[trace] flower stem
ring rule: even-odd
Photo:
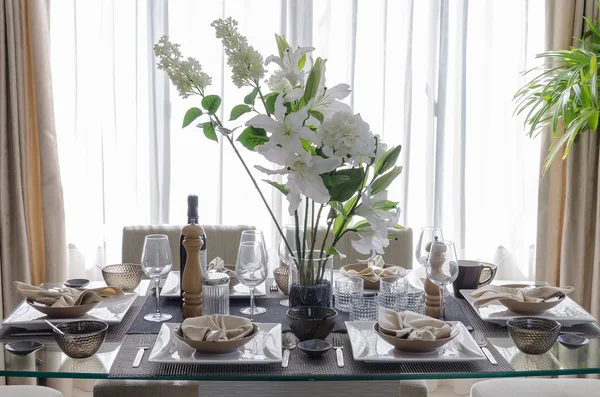
[[[308,197],[305,197],[306,202],[304,216],[304,228],[303,232],[302,251],[302,257],[304,261],[306,258],[306,238],[308,217],[309,201]],[[307,271],[309,277],[309,281],[312,281],[312,277],[309,275],[313,272],[311,272],[311,263],[307,263],[309,267]]]
[[[266,112],[269,117],[271,116],[271,114],[268,109],[267,105],[261,90],[257,83],[257,88],[259,96],[262,102]]]
[[[299,223],[299,217],[297,209],[294,213],[295,224],[296,250],[297,248],[296,254],[297,258],[296,263],[298,271],[298,275],[300,284],[303,284],[303,279],[302,272],[303,274],[302,263],[300,238]]]
[[[310,260],[314,259],[313,258],[314,250],[317,236],[318,228],[322,210],[325,206],[325,204],[321,204],[317,213],[316,222],[314,222],[314,200],[312,209],[313,213],[313,228],[311,241],[310,256]],[[325,234],[323,242],[324,241],[326,241],[327,237]],[[322,254],[318,258],[322,258]],[[318,279],[317,282],[319,281]]]

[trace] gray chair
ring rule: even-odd
[[[236,382],[233,388],[231,382],[205,381],[193,382],[174,381],[116,380],[100,380],[95,383],[93,397],[172,397],[253,396],[258,395],[266,397],[277,396],[293,397],[310,395],[347,396],[359,396],[374,395],[386,397],[428,397],[426,381],[371,381],[325,382],[302,382],[302,387],[298,387],[298,382]],[[175,271],[179,268],[179,238],[182,227],[171,225],[159,226],[128,226],[123,229],[123,241],[122,262],[139,262],[145,236],[149,234],[168,234],[173,254]],[[234,226],[203,226],[208,236],[207,248],[209,261],[217,255],[227,263],[235,263],[241,232],[254,227],[240,225]],[[390,229],[392,237],[384,259],[387,263],[391,263],[412,269],[412,230],[407,228],[402,230]],[[335,267],[350,263],[356,263],[357,256],[351,245],[350,239],[347,234],[336,246],[349,255],[342,261],[334,262]],[[325,229],[319,229],[318,237],[325,233]]]
[[[0,396],[3,397],[63,397],[62,393],[54,389],[48,387],[23,385],[14,385],[12,386],[0,386]]]
[[[504,397],[508,396],[513,397],[600,397],[600,380],[590,379],[543,379],[527,378],[525,379],[514,379],[506,380],[500,379],[483,381],[477,383],[472,387],[470,397]]]

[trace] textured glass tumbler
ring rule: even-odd
[[[341,312],[350,312],[351,306],[351,297],[353,293],[362,293],[364,289],[364,281],[362,278],[354,277],[338,277],[335,282],[334,293],[335,309]]]
[[[408,289],[408,283],[406,277],[396,276],[389,277],[385,277],[380,280],[380,285],[379,306],[396,311],[403,311],[406,306],[406,296]]]
[[[356,293],[352,294],[351,299],[350,321],[377,321],[378,317],[379,297],[377,293]]]
[[[410,311],[421,314],[425,314],[425,294],[424,290],[412,288],[409,288],[406,295],[406,306],[400,311]]]

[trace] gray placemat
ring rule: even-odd
[[[493,347],[488,347],[498,362],[498,365],[491,365],[488,361],[458,362],[432,362],[422,363],[374,364],[354,361],[348,336],[343,334],[345,366],[341,368],[337,366],[335,353],[333,349],[324,354],[321,358],[310,358],[297,349],[292,351],[288,368],[282,368],[281,364],[255,365],[250,364],[240,365],[164,364],[148,362],[149,353],[145,354],[140,366],[132,369],[132,364],[140,345],[153,347],[156,335],[150,334],[126,335],[109,373],[109,378],[156,378],[165,379],[182,378],[244,380],[260,380],[264,378],[272,379],[294,377],[305,377],[306,380],[319,378],[344,377],[356,379],[417,379],[425,377],[433,377],[437,373],[456,374],[456,377],[469,377],[472,372],[510,372],[515,371]]]
[[[472,326],[476,329],[483,331],[486,337],[499,338],[508,338],[509,336],[507,328],[502,326],[481,320],[481,319],[477,313],[466,299],[458,299],[454,298],[454,299],[462,309]],[[567,332],[580,332],[589,338],[600,338],[600,328],[595,324],[587,323],[589,324],[582,324],[563,328]]]
[[[106,339],[106,342],[121,342],[123,339],[127,331],[138,315],[139,312],[147,298],[146,296],[138,296],[134,301],[126,315],[120,323],[109,326]],[[54,342],[54,337],[52,334],[48,335],[28,336],[20,336],[21,333],[37,332],[35,331],[28,331],[20,328],[10,327],[3,327],[0,330],[0,341],[5,342],[9,342],[19,340],[35,339],[43,343],[46,342]],[[51,332],[51,330],[40,330],[40,332]]]

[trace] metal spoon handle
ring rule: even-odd
[[[284,368],[287,368],[289,363],[290,354],[290,350],[287,349],[283,351],[282,366]]]
[[[64,332],[62,331],[53,324],[47,320],[44,320],[48,325],[58,333],[62,335],[64,335]]]

